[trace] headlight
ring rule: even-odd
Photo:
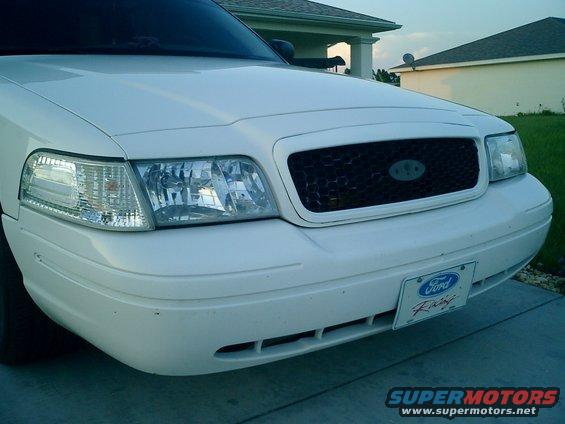
[[[244,157],[222,157],[153,162],[137,162],[133,164],[139,173],[145,193],[153,209],[156,226],[172,226],[221,222],[273,217],[277,215],[277,208],[267,182],[258,166],[251,159]]]
[[[489,157],[490,177],[491,182],[509,178],[518,175],[523,174],[527,172],[527,165],[526,158],[520,138],[517,134],[508,134],[486,137],[486,146]]]
[[[130,177],[132,173],[128,163],[122,162],[104,162],[67,156],[46,152],[39,152],[31,155],[26,162],[22,176],[20,198],[22,204],[64,219],[104,229],[130,231],[148,230],[153,228],[150,219],[143,211],[140,200]]]

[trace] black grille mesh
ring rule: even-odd
[[[478,152],[475,142],[469,139],[420,139],[414,140],[388,141],[341,146],[294,153],[288,159],[289,169],[298,194],[305,208],[312,212],[321,213],[388,204],[435,196],[474,188],[478,182],[479,172]],[[425,173],[419,178],[412,181],[399,181],[390,175],[389,170],[396,163],[404,160],[416,160],[425,165]]]

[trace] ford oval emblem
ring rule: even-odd
[[[389,172],[390,176],[396,180],[401,181],[411,181],[416,180],[423,176],[425,172],[426,168],[424,164],[416,160],[402,160],[395,163],[390,167]]]
[[[444,274],[438,275],[428,280],[419,287],[418,294],[422,297],[430,297],[439,295],[448,291],[456,285],[460,278],[459,274],[455,273],[446,273]]]

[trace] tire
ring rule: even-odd
[[[23,364],[73,350],[79,345],[79,339],[75,336],[52,321],[36,306],[24,287],[22,276],[9,247],[0,221],[0,363],[8,365]]]

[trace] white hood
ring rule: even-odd
[[[145,56],[24,56],[0,58],[0,75],[44,97],[90,122],[112,136],[168,129],[222,126],[249,118],[313,111],[375,107],[425,109],[439,109],[476,114],[481,113],[444,101],[382,84],[339,75],[256,61],[208,58]]]

